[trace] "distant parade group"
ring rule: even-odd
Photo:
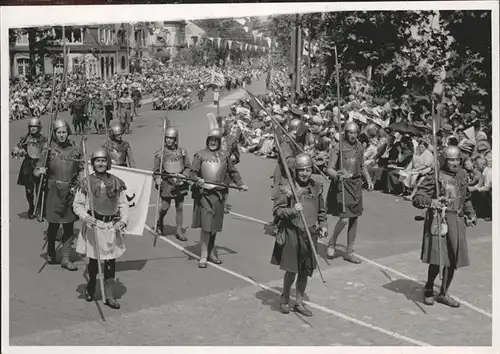
[[[110,126],[107,141],[88,158],[84,143],[80,146],[70,139],[71,129],[66,121],[58,119],[52,122],[50,137],[43,136],[40,118],[29,119],[27,133],[14,148],[11,155],[23,158],[17,183],[25,188],[29,218],[48,221],[46,259],[49,264],[59,264],[68,271],[77,271],[77,267],[70,258],[74,237],[74,223],[79,219],[83,225],[76,239],[76,251],[88,258],[87,270],[89,278],[85,293],[86,301],[95,301],[97,277],[99,273],[104,304],[114,309],[121,308],[113,293],[116,261],[126,250],[123,230],[128,225],[129,212],[125,192],[127,187],[123,181],[109,172],[112,165],[135,168],[131,145],[122,138],[129,131],[132,102],[129,98],[123,105],[125,120],[120,124]],[[340,141],[330,152],[327,174],[330,184],[327,190],[313,176],[318,169],[310,155],[304,153],[301,136],[306,130],[303,122],[298,118],[278,122],[273,118],[279,155],[272,186],[273,218],[276,238],[270,261],[284,271],[280,308],[283,313],[295,311],[305,316],[313,316],[303,300],[308,280],[317,268],[321,275],[317,252],[318,238],[328,238],[327,214],[339,217],[327,245],[327,256],[334,259],[339,235],[347,224],[347,245],[344,260],[356,264],[362,262],[353,254],[359,217],[363,214],[363,189],[373,190],[373,183],[363,163],[364,148],[358,140],[359,126],[352,121],[344,125]],[[215,244],[217,234],[222,231],[229,190],[248,191],[236,166],[240,162],[239,137],[231,131],[225,118],[207,114],[209,129],[204,149],[195,153],[192,160],[179,144],[179,132],[165,121],[162,146],[153,157],[154,183],[159,197],[155,225],[155,238],[164,233],[163,220],[174,200],[177,240],[188,241],[183,229],[183,202],[190,191],[194,206],[191,228],[200,228],[200,243],[199,268],[206,268],[208,263],[221,264]],[[440,184],[438,196],[434,174],[429,174],[419,186],[413,198],[413,205],[420,209],[427,209],[424,225],[421,260],[429,265],[423,300],[428,306],[438,302],[451,307],[458,307],[459,303],[449,295],[448,291],[456,269],[469,265],[465,226],[475,226],[476,217],[469,198],[465,173],[460,166],[461,156],[458,147],[448,145],[443,152],[445,160],[437,173]],[[56,238],[61,224],[63,230],[61,242],[62,260],[56,261]],[[441,271],[443,275],[440,292],[434,293],[434,281]],[[296,302],[290,303],[291,287],[296,281]],[[89,161],[94,173],[89,174],[85,164]]]

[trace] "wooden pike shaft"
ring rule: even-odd
[[[340,170],[343,171],[343,156],[342,141],[343,143],[342,134],[341,118],[340,105],[340,79],[339,70],[338,55],[337,48],[335,45],[334,50],[335,54],[336,74],[337,98],[338,127],[339,135],[339,158]],[[342,212],[346,213],[345,212],[345,187],[343,179],[340,179],[342,199]]]
[[[279,152],[279,157],[282,161],[285,167],[285,171],[287,176],[292,193],[297,204],[299,201],[297,194],[297,192],[294,181],[289,170],[286,166],[286,163],[283,158],[283,152],[278,138],[276,132],[276,126],[274,133],[276,144],[278,148]],[[316,262],[319,273],[323,283],[325,282],[320,266],[318,256],[310,232],[307,226],[307,223],[304,214],[302,210],[300,210],[299,213],[307,235],[311,248],[312,253]]]
[[[163,134],[161,151],[160,162],[160,171],[162,171],[163,167],[164,152],[165,146],[165,138],[167,127],[167,117],[165,117],[163,123]],[[161,191],[161,183],[158,187],[156,203],[155,216],[155,222],[154,227],[156,228],[158,224],[159,214],[160,193]],[[153,246],[156,247],[158,235],[156,232],[155,235],[153,242]],[[163,223],[163,220],[160,221]]]
[[[96,256],[98,267],[98,272],[101,291],[102,301],[105,302],[106,300],[103,275],[101,264],[99,244],[98,245],[96,227],[92,226],[93,231],[93,235],[94,251]],[[85,163],[84,174],[87,186],[87,196],[89,201],[89,205],[92,217],[95,218],[95,213],[93,207],[93,198],[88,171],[87,163]],[[85,161],[88,161],[87,157],[86,142],[87,137],[82,137],[82,151]]]

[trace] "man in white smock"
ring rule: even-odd
[[[91,157],[91,164],[95,172],[84,179],[77,190],[73,204],[74,213],[82,220],[82,228],[78,236],[76,249],[78,253],[86,255],[90,260],[87,267],[89,278],[85,293],[87,301],[93,301],[96,289],[96,277],[98,273],[98,267],[95,240],[97,238],[99,256],[104,262],[105,304],[114,309],[121,308],[113,295],[113,289],[115,274],[115,260],[123,254],[125,250],[124,235],[122,231],[127,225],[129,214],[125,192],[126,188],[125,183],[117,177],[107,172],[111,167],[110,157],[104,149],[97,149]],[[88,194],[89,184],[91,192],[94,213],[91,212]]]

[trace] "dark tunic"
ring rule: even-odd
[[[29,134],[24,137],[22,137],[17,145],[18,148],[24,150],[25,154],[25,157],[21,165],[18,177],[17,184],[22,185],[28,187],[33,187],[33,184],[39,180],[39,178],[34,177],[33,173],[35,168],[37,164],[42,151],[47,143],[47,138],[41,134],[34,136]]]
[[[223,187],[215,187],[212,189],[200,188],[193,185],[192,192],[192,197],[194,202],[192,228],[201,228],[203,231],[215,233],[222,230],[224,215],[224,205],[228,189]],[[227,167],[226,175],[221,182],[222,183],[228,180],[228,178],[238,186],[242,186],[243,184],[239,173],[230,159],[227,152],[221,150],[213,152],[208,149],[205,149],[198,152],[194,155],[193,161],[190,172],[190,177],[196,179],[201,178],[201,166],[203,161],[212,160],[215,156],[223,162]]]
[[[162,177],[162,181],[160,187],[160,198],[167,199],[183,197],[188,194],[189,186],[188,181],[175,178]],[[179,148],[177,147],[172,150],[165,146],[163,161],[171,158],[182,159],[183,161],[184,169],[181,173],[188,178],[190,174],[190,163],[187,151],[183,148]],[[154,166],[154,172],[160,172],[161,154],[161,150],[159,150],[155,153]],[[167,173],[163,166],[161,169],[161,173]]]
[[[354,145],[344,140],[342,153],[343,155],[343,169],[353,174],[350,179],[344,179],[345,201],[345,212],[342,211],[342,184],[337,180],[332,180],[329,189],[327,196],[327,210],[328,214],[342,218],[357,217],[362,215],[363,211],[362,193],[363,187],[363,181],[361,173],[363,168],[364,160],[364,150],[362,145],[358,140]],[[328,168],[332,168],[338,171],[340,170],[340,161],[339,157],[340,153],[338,145],[335,145],[331,150]]]
[[[239,163],[240,161],[240,153],[238,147],[238,143],[236,138],[237,137],[231,134],[229,134],[224,136],[223,137],[221,141],[221,148],[219,149],[226,151],[231,158],[232,155],[235,162],[234,163],[235,165]]]
[[[470,194],[468,191],[467,175],[465,171],[461,169],[455,174],[449,172],[442,168],[439,173],[440,187],[440,195],[448,198],[447,209],[445,216],[446,221],[448,225],[448,234],[442,238],[439,246],[441,254],[441,265],[448,267],[459,268],[469,265],[469,260],[466,236],[466,227],[464,215],[468,217],[475,217],[475,213],[470,200]],[[421,257],[423,263],[439,265],[439,255],[437,239],[439,237],[431,235],[431,227],[434,215],[433,210],[429,208],[425,217],[422,246]],[[430,206],[432,199],[436,199],[436,192],[435,179],[434,175],[427,175],[418,188],[413,200],[413,205],[420,209]]]
[[[69,140],[61,146],[55,141],[51,142],[50,150],[44,149],[36,167],[46,167],[41,165],[45,160],[45,156],[49,153],[47,165],[47,174],[46,197],[45,218],[50,223],[58,223],[62,224],[75,222],[78,218],[74,213],[72,207],[74,195],[71,189],[77,186],[79,174],[84,169],[84,164],[82,154],[80,148],[76,146],[74,142]]]
[[[285,241],[284,245],[279,245],[276,241],[275,243],[271,260],[271,264],[279,265],[280,269],[295,273],[307,272],[308,276],[312,276],[313,271],[316,267],[316,263],[314,258],[309,240],[305,231],[305,227],[299,214],[294,211],[295,200],[290,191],[289,186],[281,186],[277,194],[274,202],[273,213],[278,221],[279,232],[283,232],[285,237]],[[298,197],[299,201],[303,206],[303,212],[314,243],[314,247],[317,248],[317,235],[320,228],[327,227],[327,220],[323,196],[322,192],[323,190],[322,184],[311,179],[307,186],[298,191]]]

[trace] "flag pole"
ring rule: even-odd
[[[161,172],[163,168],[163,164],[165,145],[165,137],[168,123],[168,119],[166,116],[163,121],[163,134],[161,151],[160,162],[160,170]],[[158,188],[157,197],[156,201],[155,218],[155,223],[154,227],[156,228],[159,220],[159,207],[161,188],[161,182]],[[153,243],[153,246],[156,247],[156,246],[158,235],[156,232]],[[160,221],[163,223],[163,220]]]
[[[93,206],[93,201],[88,168],[88,163],[86,147],[86,142],[87,138],[85,135],[82,139],[82,151],[84,159],[84,174],[87,186],[87,194],[91,215],[95,220],[95,214]],[[92,225],[94,249],[94,252],[96,257],[98,268],[99,281],[102,299],[105,303],[106,299],[104,288],[104,282],[100,254],[100,248],[97,239],[98,239],[95,225]]]
[[[337,114],[338,119],[339,141],[339,160],[340,158],[339,164],[340,170],[343,171],[343,158],[342,133],[341,118],[340,105],[341,107],[340,100],[340,81],[338,57],[337,48],[336,46],[334,47],[335,57],[336,70],[337,102],[337,109],[338,107]],[[344,181],[341,177],[340,181],[341,185],[342,203],[342,212],[345,213],[345,188]]]

